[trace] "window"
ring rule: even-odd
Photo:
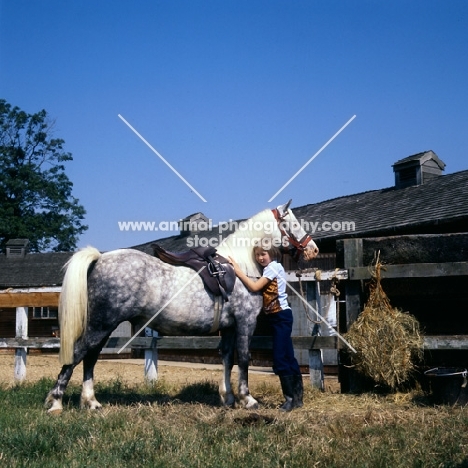
[[[416,183],[417,176],[417,172],[416,167],[408,167],[410,168],[401,169],[399,172],[400,182],[406,183],[407,182]]]
[[[32,318],[35,319],[57,319],[58,317],[58,308],[54,307],[32,307]]]

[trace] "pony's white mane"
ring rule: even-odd
[[[226,237],[223,241],[217,248],[217,252],[224,257],[231,256],[239,265],[244,272],[250,277],[260,277],[262,274],[260,266],[255,260],[253,249],[255,242],[265,238],[276,239],[280,242],[281,238],[281,234],[277,227],[277,223],[271,209],[266,209],[245,221],[246,229],[241,229],[242,222],[239,223],[239,228],[233,233]]]

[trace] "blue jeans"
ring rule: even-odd
[[[276,313],[268,314],[268,318],[273,328],[273,370],[278,376],[299,375],[301,374],[298,363],[294,355],[294,351],[291,336],[293,320],[292,312],[289,308]]]

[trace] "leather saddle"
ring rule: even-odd
[[[219,255],[214,247],[197,247],[180,253],[170,252],[165,250],[157,244],[152,244],[154,255],[164,262],[176,266],[183,266],[191,268],[198,272],[206,288],[215,296],[222,296],[224,301],[228,302],[228,294],[232,292],[236,280],[236,276],[233,268],[227,259]]]

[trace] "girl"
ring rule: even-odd
[[[263,310],[268,317],[273,329],[273,371],[279,376],[285,401],[279,408],[283,411],[289,411],[303,405],[303,386],[302,377],[299,366],[294,354],[291,336],[293,320],[292,312],[287,301],[285,271],[283,267],[279,262],[281,258],[281,254],[278,248],[274,246],[265,247],[256,245],[253,252],[256,260],[263,269],[262,277],[257,280],[248,277],[231,256],[229,259],[233,266],[236,274],[249,291],[254,292],[263,291]]]

